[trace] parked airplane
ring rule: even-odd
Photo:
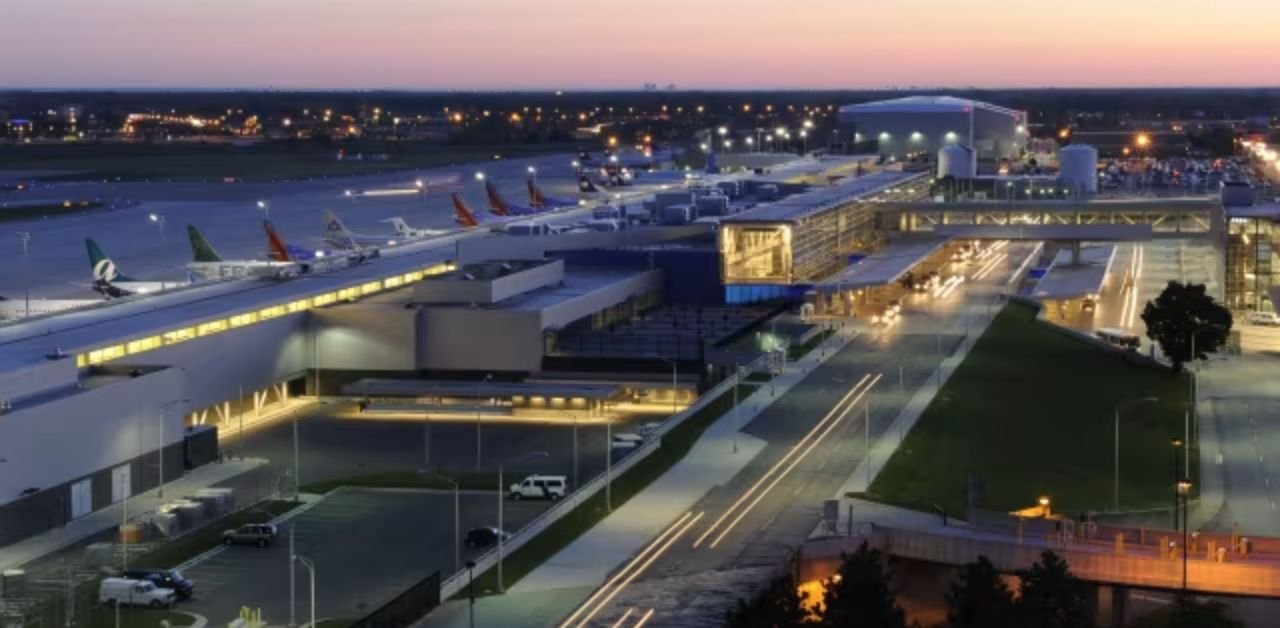
[[[288,244],[269,220],[264,220],[264,229],[268,239],[270,260],[285,262],[308,262],[307,266],[313,270],[327,270],[360,264],[372,259],[380,258],[380,249],[361,247],[340,252],[345,254],[328,255],[324,250],[313,250]]]
[[[444,230],[416,229],[408,226],[402,218],[397,216],[383,221],[391,223],[395,230],[394,234],[382,235],[357,233],[350,230],[332,210],[325,210],[324,217],[326,235],[325,240],[336,247],[344,249],[359,248],[352,245],[377,246],[394,246],[398,241],[409,240],[416,240],[443,235],[449,232]]]
[[[571,199],[552,197],[548,197],[543,194],[540,188],[533,179],[528,179],[527,185],[531,206],[536,209],[551,209],[569,207],[575,207],[579,205],[578,201]]]
[[[109,298],[117,298],[139,294],[147,294],[189,285],[192,281],[139,281],[121,273],[115,263],[107,256],[93,239],[85,239],[94,282],[91,288]]]
[[[204,279],[261,278],[281,279],[295,277],[309,270],[307,266],[296,261],[256,260],[227,260],[221,257],[194,225],[188,225],[188,234],[194,260],[185,267],[194,274]]]
[[[475,212],[470,208],[457,193],[452,193],[452,198],[455,214],[455,221],[460,227],[467,228],[471,228],[480,226],[484,224],[494,222],[492,219],[485,216],[477,216]]]
[[[34,299],[10,299],[0,296],[0,320],[11,320],[54,313],[76,308],[102,303],[104,299],[46,299],[42,298]]]
[[[500,216],[520,216],[536,214],[549,209],[540,209],[515,205],[505,200],[500,194],[490,180],[485,182],[486,193],[491,212]]]

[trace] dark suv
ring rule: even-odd
[[[246,524],[237,528],[224,531],[222,537],[223,543],[227,545],[243,544],[254,545],[265,547],[274,543],[277,533],[276,526],[269,524]]]
[[[178,570],[154,569],[136,569],[127,571],[122,574],[124,578],[149,581],[159,588],[172,589],[179,600],[190,600],[194,594],[194,582],[184,577]]]
[[[511,536],[506,532],[493,527],[482,527],[469,530],[466,535],[464,541],[465,545],[470,548],[478,548],[487,547],[496,544],[500,534],[504,542]]]

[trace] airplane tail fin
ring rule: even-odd
[[[337,217],[336,213],[331,210],[326,209],[323,214],[325,231],[326,235],[332,236],[341,235],[348,235],[351,233],[342,221]]]
[[[507,216],[511,215],[510,210],[505,201],[500,195],[490,181],[486,181],[485,184],[486,193],[491,212],[500,216]]]
[[[453,193],[452,197],[455,213],[455,219],[458,224],[463,227],[475,227],[479,225],[479,222],[471,211],[457,193]]]
[[[264,220],[263,224],[269,247],[269,258],[273,261],[289,262],[294,261],[284,240],[275,229],[272,223],[268,220]]]
[[[598,188],[595,185],[586,175],[579,177],[579,190],[582,192],[599,192]]]
[[[705,169],[706,174],[719,174],[719,168],[717,163],[717,159],[715,151],[710,151],[707,156],[706,160]]]
[[[93,239],[86,239],[85,241],[94,281],[106,282],[119,281],[134,281],[121,273],[115,264],[103,251]]]
[[[395,233],[400,236],[407,236],[412,230],[401,216],[395,216],[384,220],[391,224]]]
[[[188,225],[187,229],[191,247],[194,262],[219,262],[223,261],[220,256],[194,225]]]
[[[542,195],[540,190],[536,184],[531,178],[527,182],[527,188],[531,206],[535,208],[542,208],[545,204],[545,199]]]

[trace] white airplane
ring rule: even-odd
[[[28,316],[38,316],[102,303],[104,299],[8,299],[0,296],[0,320],[11,320],[24,318]]]
[[[307,265],[293,260],[252,259],[248,260],[226,260],[215,250],[194,225],[187,226],[194,261],[186,265],[188,270],[204,279],[261,278],[282,279],[295,277],[309,270]]]
[[[410,228],[399,216],[383,221],[392,223],[395,229],[395,233],[383,235],[377,234],[364,234],[351,231],[332,210],[324,210],[325,241],[336,248],[351,250],[370,247],[393,246],[399,242],[415,240],[442,235],[447,232],[443,231]]]
[[[107,256],[93,239],[86,239],[86,246],[91,264],[92,275],[94,280],[92,288],[108,298],[117,298],[142,294],[148,294],[190,285],[192,281],[139,281],[121,273],[115,263]]]

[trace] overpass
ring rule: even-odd
[[[1206,197],[1043,200],[1039,201],[1013,200],[936,202],[930,201],[888,201],[875,204],[875,224],[880,230],[907,232],[937,231],[941,227],[964,226],[1008,227],[1013,226],[1059,226],[1075,228],[1087,226],[1148,226],[1153,237],[1182,237],[1224,233],[1225,225],[1224,212],[1218,197]]]
[[[863,524],[863,529],[850,536],[811,540],[802,547],[801,579],[821,579],[831,574],[839,564],[841,552],[851,553],[863,542],[897,557],[958,567],[985,555],[1001,571],[1012,574],[1027,569],[1048,549],[1065,559],[1073,573],[1084,581],[1121,588],[1179,590],[1183,588],[1184,568],[1181,533],[1168,530],[1098,527],[1091,533],[1068,537],[1058,533],[1053,520],[1007,518],[1011,525],[1002,527],[953,521],[951,526],[912,527]],[[1249,539],[1253,551],[1246,555],[1239,552],[1230,535],[1200,534],[1185,560],[1185,589],[1196,593],[1259,597],[1280,596],[1280,539]],[[1168,550],[1170,541],[1178,547]]]

